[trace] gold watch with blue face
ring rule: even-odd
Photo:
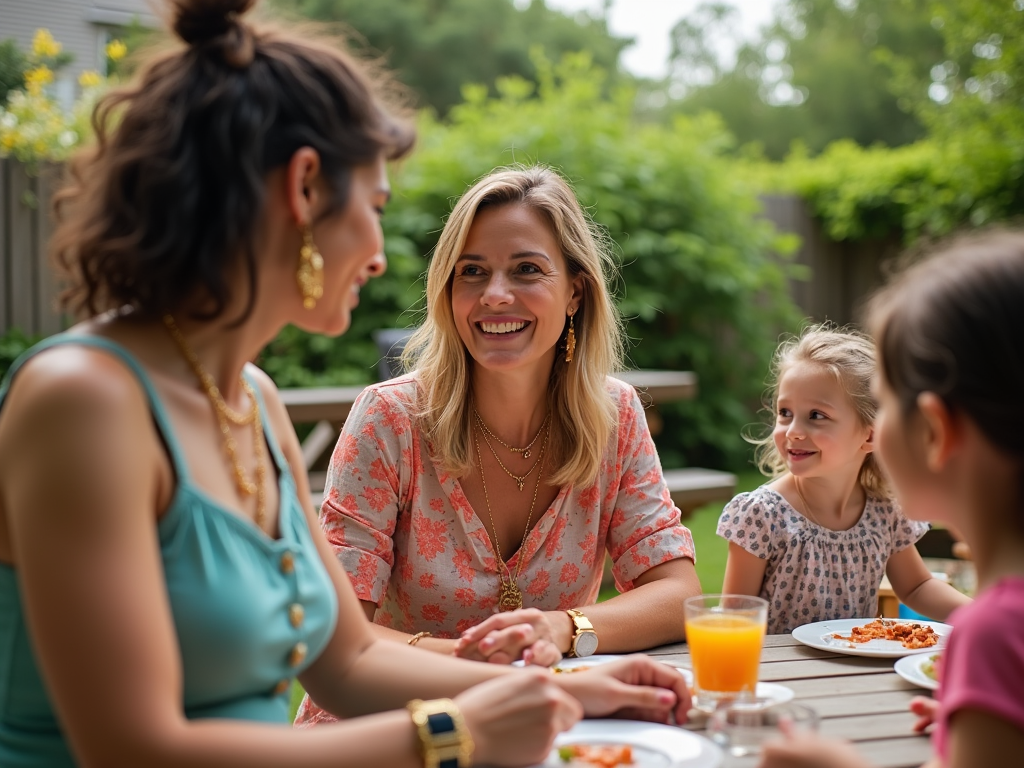
[[[590,620],[580,611],[576,609],[566,609],[574,624],[575,630],[568,653],[568,657],[585,657],[593,655],[598,647],[598,636]]]

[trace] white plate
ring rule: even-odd
[[[939,622],[922,620],[889,620],[903,623],[913,623],[931,626],[940,637],[937,645],[921,649],[907,649],[897,640],[874,640],[864,643],[854,643],[832,637],[833,633],[849,636],[854,627],[862,626],[874,620],[870,618],[832,620],[803,625],[793,630],[792,637],[804,644],[814,648],[848,655],[887,658],[893,658],[921,654],[933,654],[943,649],[953,626]]]
[[[584,720],[555,739],[555,748],[543,764],[533,768],[568,768],[583,763],[565,763],[558,756],[557,747],[573,744],[627,744],[633,747],[634,768],[717,768],[724,758],[721,749],[706,738],[682,728],[654,723],[620,720]]]
[[[914,685],[931,690],[937,690],[939,686],[938,681],[924,673],[923,666],[934,656],[939,656],[934,653],[927,655],[916,655],[900,658],[894,665],[895,672],[904,679]]]
[[[567,670],[591,667],[610,662],[621,660],[624,656],[605,654],[607,655],[594,655],[587,657],[582,657],[564,658],[553,666],[554,668],[565,671]]]

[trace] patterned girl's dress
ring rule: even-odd
[[[768,634],[786,633],[803,624],[834,619],[873,617],[877,615],[877,593],[890,556],[916,543],[930,527],[925,523],[907,520],[893,500],[868,497],[860,520],[849,530],[838,531],[819,526],[802,515],[777,492],[764,485],[754,491],[737,495],[724,509],[717,528],[718,535],[768,562],[759,596],[769,601]]]

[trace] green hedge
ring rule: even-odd
[[[791,251],[794,243],[757,217],[758,204],[750,188],[738,182],[732,163],[724,157],[726,136],[718,121],[709,118],[677,120],[671,127],[639,124],[633,120],[633,92],[619,90],[612,99],[602,98],[603,76],[584,55],[566,57],[557,67],[540,60],[540,90],[519,78],[500,81],[498,98],[489,98],[484,87],[466,87],[464,104],[454,108],[446,124],[421,116],[419,149],[393,173],[394,196],[384,220],[389,273],[366,286],[349,334],[338,340],[307,336],[290,328],[271,344],[260,362],[281,386],[372,382],[378,354],[369,334],[375,328],[415,325],[423,287],[419,279],[453,201],[475,180],[498,165],[544,162],[567,174],[588,210],[614,241],[622,267],[617,299],[628,321],[632,365],[644,368],[691,369],[700,375],[699,399],[662,409],[666,427],[658,442],[666,466],[696,463],[718,466],[740,466],[748,455],[739,430],[750,421],[778,333],[796,327],[797,315],[786,293],[786,261],[768,253]]]

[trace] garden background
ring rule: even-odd
[[[371,331],[416,324],[427,260],[452,203],[471,182],[498,165],[543,162],[563,171],[611,242],[621,269],[614,286],[631,341],[630,362],[634,367],[694,370],[700,377],[699,397],[660,409],[666,425],[656,441],[665,467],[696,465],[739,471],[742,490],[758,484],[742,432],[756,422],[768,361],[781,333],[797,331],[806,317],[824,318],[806,289],[816,277],[796,258],[808,244],[778,230],[762,215],[765,201],[779,195],[796,196],[810,214],[826,258],[870,259],[876,283],[878,259],[955,231],[1015,220],[1024,208],[1024,0],[786,0],[778,4],[775,21],[725,65],[708,41],[731,29],[728,3],[707,3],[674,27],[671,73],[664,81],[637,80],[620,67],[619,56],[628,41],[611,36],[601,15],[567,16],[536,0],[274,0],[266,11],[345,24],[350,44],[387,62],[415,99],[420,136],[417,152],[392,170],[393,199],[384,218],[389,272],[366,287],[350,333],[338,341],[286,329],[259,361],[280,386],[371,383],[379,356]],[[59,42],[41,30],[30,49],[0,42],[0,215],[0,250],[9,251],[12,218],[46,210],[49,202],[13,185],[14,173],[47,174],[90,138],[87,116],[96,96],[130,75],[134,55],[157,35],[135,24],[107,48],[103,70],[82,75],[79,101],[67,108],[50,92],[54,72],[67,63]],[[719,506],[700,510],[691,521],[698,543],[698,570],[708,591],[721,582],[725,545],[713,535]],[[10,302],[0,308],[0,373],[35,338],[32,328],[12,327]]]

